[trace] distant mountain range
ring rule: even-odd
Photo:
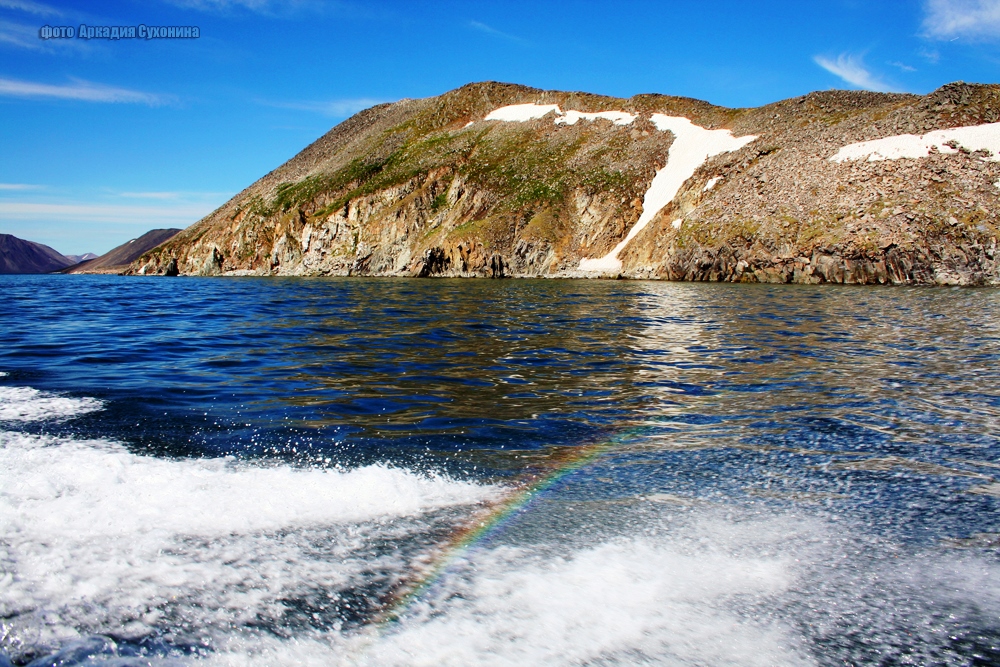
[[[91,258],[66,269],[64,273],[121,273],[129,264],[137,259],[143,254],[153,249],[172,238],[182,230],[170,228],[152,230],[137,238],[129,241],[98,257]]]
[[[8,234],[0,234],[0,274],[37,274],[54,272],[74,264],[73,260],[64,256],[49,246],[20,239]]]
[[[99,256],[94,253],[90,252],[81,255],[64,255],[69,259],[75,264],[85,261],[97,258]]]
[[[62,255],[52,248],[39,243],[23,240],[8,234],[0,234],[0,274],[40,274],[57,272],[62,273],[120,273],[132,262],[145,253],[171,238],[178,233],[180,229],[160,229],[151,231],[116,248],[101,256],[91,253],[80,255]]]
[[[694,99],[651,94],[622,99],[577,92],[546,91],[513,84],[474,83],[436,97],[378,105],[348,119],[206,217],[131,264],[128,274],[486,276],[586,276],[751,282],[943,284],[1000,284],[1000,85],[949,84],[925,96],[854,91],[821,91],[755,108],[729,109]]]

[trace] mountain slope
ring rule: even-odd
[[[93,259],[95,259],[99,256],[94,253],[89,252],[81,255],[66,255],[66,257],[76,264]]]
[[[182,230],[176,229],[158,229],[150,231],[135,239],[129,241],[96,258],[85,261],[68,269],[65,273],[118,273],[145,253],[167,241]]]
[[[617,99],[588,94],[545,91],[509,84],[474,83],[438,97],[380,105],[353,116],[199,222],[130,265],[129,273],[161,273],[174,264],[185,274],[553,276],[615,276],[693,280],[802,282],[994,284],[1000,280],[996,253],[1000,138],[1000,120],[1000,86],[950,84],[926,96],[836,91],[820,92],[754,109],[727,109],[692,99],[654,95]],[[869,150],[854,143],[893,138]],[[934,133],[970,125],[974,131]]]
[[[8,234],[0,234],[0,274],[39,274],[53,272],[72,264],[73,262],[50,247],[40,244],[23,240]]]

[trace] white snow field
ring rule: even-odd
[[[644,229],[660,210],[672,201],[683,184],[710,157],[739,149],[755,140],[756,136],[733,137],[731,130],[709,130],[694,124],[685,117],[673,117],[658,113],[651,116],[651,120],[658,130],[673,132],[675,139],[668,152],[667,164],[657,172],[643,199],[643,211],[640,218],[622,241],[605,256],[597,259],[582,259],[579,268],[587,272],[615,273],[620,271],[622,265],[617,256],[637,234]]]
[[[543,117],[550,113],[555,112],[557,115],[562,113],[557,105],[538,105],[531,103],[526,104],[512,105],[496,109],[486,116],[484,120],[496,120],[508,122],[524,122]]]
[[[601,258],[581,260],[579,269],[587,272],[612,273],[620,272],[621,264],[618,254],[655,216],[662,208],[671,202],[685,181],[710,157],[739,149],[756,139],[755,135],[734,138],[730,130],[710,130],[694,124],[689,119],[656,113],[650,117],[657,130],[673,132],[675,139],[669,150],[667,164],[657,172],[644,197],[641,217],[628,234],[611,252]],[[496,120],[510,122],[523,122],[544,117],[551,113],[555,113],[554,124],[573,125],[582,120],[593,121],[599,119],[608,120],[621,127],[633,123],[638,116],[622,111],[608,111],[587,113],[571,110],[564,112],[556,105],[541,105],[529,103],[502,107],[491,112],[484,120]],[[709,191],[720,179],[716,176],[704,188]],[[679,228],[676,220],[672,226]]]
[[[544,117],[550,113],[555,113],[554,123],[562,125],[575,125],[579,120],[594,121],[600,119],[608,120],[616,125],[623,126],[633,123],[638,116],[622,111],[605,111],[592,113],[570,110],[563,112],[558,105],[540,105],[532,103],[506,106],[496,109],[486,116],[484,120],[496,120],[508,122],[524,122]]]
[[[916,159],[928,156],[933,149],[945,154],[954,154],[959,152],[956,147],[949,145],[953,143],[970,151],[989,150],[991,161],[1000,161],[1000,123],[993,123],[974,126],[967,126],[935,131],[919,136],[910,134],[897,135],[881,139],[854,143],[845,146],[829,159],[839,163],[850,160],[866,159],[870,161],[891,160],[906,158]]]
[[[621,111],[610,111],[591,113],[586,113],[573,110],[568,110],[562,115],[558,116],[555,120],[555,124],[574,125],[580,120],[594,121],[598,119],[605,119],[610,121],[616,125],[623,126],[631,124],[637,117],[636,115]]]

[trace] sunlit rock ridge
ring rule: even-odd
[[[471,84],[437,97],[379,105],[348,119],[205,218],[129,265],[128,273],[207,275],[351,275],[501,277],[615,277],[710,281],[884,284],[1000,284],[1000,217],[1000,85],[949,84],[926,96],[826,90],[756,108],[729,109],[693,99],[651,94],[622,99],[490,82]]]

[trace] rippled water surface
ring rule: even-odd
[[[641,282],[329,279],[160,279],[71,276],[0,276],[0,665],[75,665],[1000,665],[1000,290],[675,284]]]

